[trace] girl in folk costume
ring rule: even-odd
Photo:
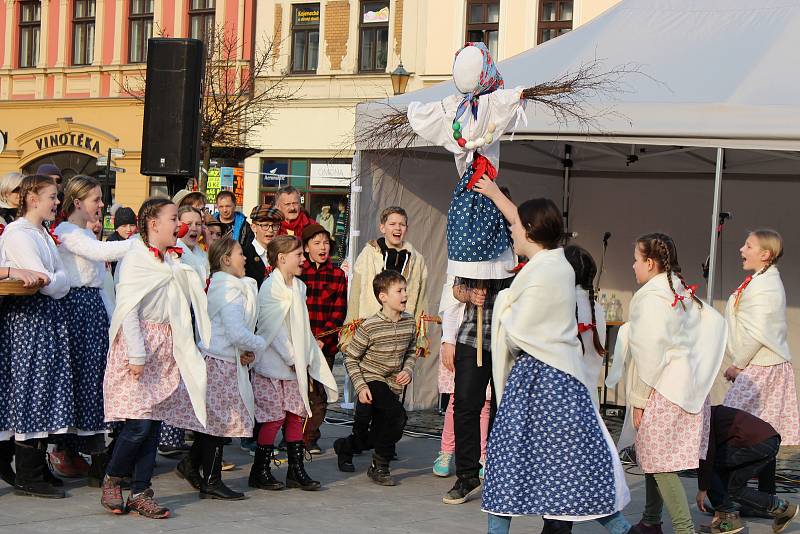
[[[488,178],[482,178],[475,188],[495,203],[510,223],[515,252],[530,259],[518,273],[510,287],[499,294],[496,300],[492,328],[493,377],[499,409],[489,438],[482,508],[489,513],[489,532],[508,533],[512,516],[542,514],[545,518],[566,521],[584,521],[596,519],[613,533],[635,532],[620,512],[630,499],[622,468],[611,438],[593,404],[589,390],[597,385],[586,383],[575,315],[576,305],[575,274],[558,245],[563,235],[563,220],[557,207],[549,199],[533,199],[522,204],[519,209]]]
[[[254,399],[247,366],[254,361],[254,353],[262,353],[267,348],[264,339],[254,334],[257,316],[257,285],[254,279],[245,277],[245,259],[240,244],[230,236],[225,236],[213,243],[209,251],[212,275],[208,291],[208,311],[211,322],[211,335],[210,346],[201,345],[200,349],[205,357],[207,370],[206,425],[202,425],[195,418],[185,427],[194,431],[195,439],[190,452],[177,466],[177,473],[200,492],[200,497],[227,500],[243,500],[244,494],[230,489],[221,480],[223,446],[226,437],[251,437],[253,432]],[[185,387],[180,390],[185,395]]]
[[[51,177],[36,175],[24,178],[20,185],[20,217],[6,227],[0,241],[0,264],[7,269],[25,269],[41,273],[47,281],[35,295],[7,298],[0,309],[0,433],[0,439],[16,438],[16,489],[18,493],[43,497],[64,498],[63,482],[51,474],[46,462],[46,441],[49,435],[68,433],[76,427],[67,312],[62,298],[69,292],[69,280],[54,240],[42,224],[46,221],[54,221],[59,202],[57,185]]]
[[[167,518],[170,512],[155,501],[151,484],[161,420],[179,427],[193,416],[204,426],[206,422],[206,364],[196,345],[192,322],[193,313],[199,338],[208,347],[210,330],[206,298],[201,281],[193,269],[181,263],[175,245],[179,225],[176,206],[168,199],[149,199],[140,208],[138,219],[140,237],[118,265],[117,301],[110,327],[111,348],[109,352],[104,382],[105,421],[123,421],[103,483],[102,505],[116,515],[132,511],[149,518]],[[122,497],[121,478],[132,474],[130,497],[125,504]]]
[[[207,254],[202,248],[198,241],[202,236],[203,225],[202,218],[202,212],[194,205],[200,202],[204,197],[200,193],[194,192],[184,197],[180,201],[178,209],[178,217],[181,224],[176,245],[181,251],[181,262],[193,268],[200,278],[204,288],[207,287],[210,268]],[[161,455],[170,457],[187,452],[189,447],[185,442],[185,429],[162,423],[160,434],[158,451]]]
[[[103,288],[106,276],[106,261],[119,261],[131,248],[133,241],[100,242],[88,225],[98,223],[103,206],[101,186],[93,177],[79,175],[72,178],[65,189],[63,212],[67,219],[56,227],[55,234],[60,243],[59,251],[66,270],[71,289],[63,300],[69,323],[70,354],[74,391],[75,427],[78,435],[104,435],[107,429],[104,419],[102,385],[109,345],[108,336],[109,320],[112,309],[109,299]],[[98,488],[103,476],[107,457],[99,451],[105,448],[102,438],[99,443],[95,441],[81,441],[88,444],[93,458],[90,479]],[[66,476],[71,467],[85,462],[68,446],[65,450],[57,450],[51,453],[51,462]]]
[[[586,373],[586,383],[595,385],[589,389],[595,406],[599,411],[599,402],[598,387],[600,374],[606,353],[605,347],[606,333],[605,310],[595,299],[594,280],[597,273],[597,265],[589,252],[581,247],[572,245],[564,248],[565,257],[572,267],[575,273],[577,306],[576,311],[576,317],[578,324],[579,340],[582,346],[584,357],[582,362]]]
[[[273,444],[278,431],[283,425],[289,464],[286,480],[286,487],[307,490],[319,490],[320,483],[311,479],[304,469],[303,418],[312,415],[308,398],[309,376],[324,386],[330,403],[338,398],[336,382],[320,348],[322,344],[313,337],[306,305],[306,287],[299,278],[304,260],[302,244],[296,236],[277,236],[267,246],[268,261],[274,269],[259,289],[257,334],[265,339],[268,349],[257,356],[252,380],[255,399],[255,420],[262,424],[258,434],[256,455],[249,479],[250,486],[270,490],[282,489],[283,485],[272,476],[269,465],[274,448]]]
[[[438,386],[439,392],[449,394],[449,399],[445,414],[442,432],[440,452],[433,465],[433,474],[442,477],[447,477],[452,474],[455,449],[454,395],[455,385],[455,377],[454,368],[446,363],[453,361],[455,354],[456,342],[459,330],[465,314],[466,304],[458,301],[453,295],[453,286],[455,277],[448,275],[442,291],[439,312],[442,318],[442,332],[441,355],[449,355],[449,359],[445,357],[440,357],[438,373]],[[491,403],[491,388],[486,387],[486,400],[480,412],[480,425],[481,465],[485,464],[486,446],[488,440]],[[479,477],[483,479],[484,469],[479,470]]]
[[[741,250],[743,269],[756,273],[747,277],[729,299],[725,312],[728,329],[726,353],[734,362],[725,372],[725,377],[734,383],[724,399],[724,405],[744,410],[769,423],[781,435],[781,445],[800,445],[800,420],[792,359],[787,340],[786,297],[784,287],[776,264],[783,253],[782,237],[773,230],[764,229],[751,232]],[[759,490],[775,495],[775,464],[774,462],[759,475]]]
[[[198,274],[205,285],[210,274],[209,257],[198,242],[203,234],[203,215],[201,211],[194,207],[190,206],[183,206],[178,211],[179,219],[182,224],[187,226],[181,229],[185,229],[186,233],[178,239],[177,246],[184,250],[180,260],[185,264],[191,266]]]
[[[646,477],[646,504],[642,520],[637,526],[644,533],[661,533],[661,509],[666,504],[676,534],[694,533],[694,529],[685,492],[677,472],[697,468],[707,449],[710,419],[709,395],[724,353],[725,324],[721,315],[696,297],[694,287],[688,287],[682,277],[674,241],[667,235],[655,233],[640,237],[636,242],[633,267],[637,282],[642,286],[634,295],[630,304],[630,321],[619,330],[614,364],[607,380],[609,386],[616,385],[622,375],[625,362],[629,361],[626,384],[629,409],[618,446],[620,450],[635,441],[638,462]]]

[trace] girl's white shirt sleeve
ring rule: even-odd
[[[56,228],[55,233],[61,242],[59,251],[72,287],[103,287],[106,271],[104,262],[120,260],[131,248],[133,241],[106,242],[98,241],[91,231],[68,222],[63,222]]]
[[[139,305],[135,306],[124,319],[121,326],[127,350],[128,362],[133,365],[144,365],[147,360],[147,354],[145,348],[144,339],[140,328]]]
[[[226,336],[234,346],[240,350],[249,351],[256,353],[262,352],[266,350],[266,342],[263,338],[248,330],[245,325],[245,310],[243,297],[239,297],[223,307],[219,314],[221,318],[224,331]]]
[[[45,274],[49,277],[50,283],[39,290],[42,294],[47,295],[55,299],[63,298],[69,291],[70,287],[67,274],[60,256],[52,239],[43,228],[41,230],[34,228],[32,224],[22,218],[8,226],[3,236],[0,258],[0,263],[14,268],[31,270]]]

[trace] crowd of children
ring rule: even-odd
[[[223,483],[223,448],[230,438],[255,439],[255,455],[247,485],[260,490],[317,490],[322,485],[306,472],[305,453],[317,454],[327,404],[339,396],[332,366],[339,351],[357,397],[351,435],[333,442],[340,471],[355,472],[354,455],[373,450],[366,476],[383,487],[396,485],[390,467],[407,421],[403,395],[414,379],[427,300],[427,268],[423,256],[407,242],[408,216],[400,206],[385,209],[379,219],[380,238],[366,244],[348,276],[331,262],[332,230],[309,219],[287,193],[279,209],[264,205],[254,208],[249,228],[208,220],[191,192],[174,201],[153,197],[142,204],[137,216],[118,209],[114,240],[100,241],[93,232],[103,206],[101,185],[92,177],[76,176],[67,183],[60,203],[57,183],[50,176],[7,176],[0,183],[3,222],[0,240],[0,280],[14,278],[38,292],[0,300],[0,476],[23,495],[64,498],[63,481],[51,472],[46,453],[52,448],[51,464],[88,475],[101,488],[101,505],[113,514],[132,512],[151,518],[168,518],[171,511],[156,501],[152,480],[158,446],[181,448],[186,429],[195,437],[175,471],[206,499],[238,500],[246,497]],[[744,269],[752,272],[731,296],[723,316],[701,300],[682,275],[675,242],[661,232],[641,236],[635,243],[633,272],[640,287],[631,300],[629,322],[619,331],[609,385],[625,379],[627,416],[619,443],[614,443],[600,415],[597,387],[606,349],[604,311],[595,300],[595,262],[584,248],[564,245],[561,211],[548,199],[530,199],[518,207],[492,181],[482,177],[474,189],[494,203],[508,223],[515,256],[528,260],[488,281],[449,275],[441,297],[440,391],[450,394],[435,476],[457,475],[443,502],[459,505],[481,491],[490,533],[508,533],[513,516],[543,515],[547,532],[569,532],[573,522],[595,520],[614,534],[660,534],[664,506],[677,534],[695,532],[679,471],[699,468],[697,506],[705,512],[708,498],[716,512],[708,532],[733,534],[744,528],[737,510],[772,518],[775,533],[785,529],[798,512],[797,506],[775,495],[775,459],[780,445],[800,445],[800,417],[787,335],[786,298],[777,264],[783,253],[782,237],[772,229],[751,232],[741,250]],[[617,451],[632,444],[645,478],[646,505],[640,522],[632,526],[621,513],[631,499]],[[722,406],[710,406],[709,393],[726,355],[732,363],[723,373],[732,384]],[[276,438],[282,429],[289,460],[285,483],[272,474]],[[751,476],[759,476],[759,490],[746,487]]]

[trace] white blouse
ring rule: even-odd
[[[292,368],[295,364],[294,350],[291,340],[288,326],[284,324],[265,351],[260,352],[257,357],[253,367],[254,371],[263,376],[270,378],[284,380],[294,380],[298,377]]]
[[[85,287],[102,288],[106,274],[105,261],[119,261],[130,249],[133,242],[129,240],[114,242],[103,242],[98,240],[92,231],[86,228],[82,228],[70,222],[66,221],[58,225],[55,232],[61,243],[58,249],[69,279],[70,287]]]
[[[50,279],[50,283],[40,289],[41,293],[56,299],[60,299],[68,293],[70,286],[66,270],[53,240],[43,225],[35,225],[24,217],[20,217],[7,226],[0,240],[0,266],[26,269],[46,274]]]
[[[260,353],[267,349],[265,340],[248,329],[246,325],[245,299],[241,296],[222,307],[223,308],[211,318],[211,336],[209,347],[205,347],[200,343],[200,350],[212,356],[227,358],[234,358],[238,356],[240,351],[243,350]]]
[[[183,249],[183,254],[181,257],[181,261],[185,264],[193,268],[198,274],[203,284],[206,284],[210,271],[210,267],[208,257],[199,245],[195,245],[193,250],[180,239],[177,242],[177,246]]]

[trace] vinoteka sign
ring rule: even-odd
[[[90,136],[80,133],[61,133],[59,134],[49,134],[36,139],[35,142],[38,150],[60,147],[79,147],[100,154],[101,152],[100,145],[100,141]]]

